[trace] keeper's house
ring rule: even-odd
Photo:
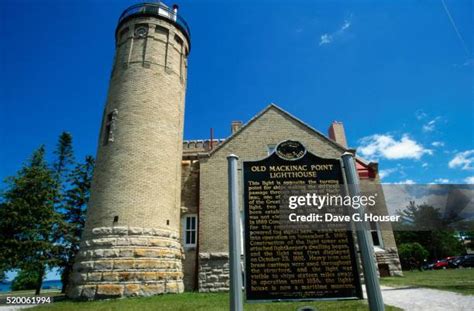
[[[181,209],[181,239],[185,254],[183,261],[183,269],[185,290],[197,290],[201,292],[227,291],[229,287],[228,212],[228,195],[227,156],[232,153],[239,156],[240,169],[242,161],[263,159],[268,156],[279,142],[290,139],[299,141],[311,152],[319,156],[329,158],[339,158],[346,151],[355,152],[347,146],[343,124],[339,122],[332,123],[326,136],[272,103],[244,125],[236,121],[231,124],[231,135],[225,139],[183,141]],[[390,225],[382,227],[374,223],[371,228],[380,275],[401,275],[401,268],[396,245]],[[378,168],[377,163],[369,163],[357,157],[357,168],[361,183],[379,183]],[[387,213],[382,193],[382,199],[376,208],[379,213]]]

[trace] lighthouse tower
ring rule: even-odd
[[[106,105],[104,110],[98,142],[97,161],[84,233],[68,289],[68,296],[75,298],[94,299],[127,296],[144,296],[165,293],[179,293],[183,291],[182,250],[179,238],[180,221],[181,166],[185,93],[187,77],[187,59],[190,49],[190,32],[186,23],[178,14],[178,6],[171,8],[161,3],[147,3],[132,6],[125,10],[119,19],[115,34],[116,50]]]

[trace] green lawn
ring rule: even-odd
[[[229,297],[227,293],[206,294],[190,293],[175,295],[166,295],[142,298],[133,298],[86,302],[80,302],[65,300],[56,302],[52,304],[38,307],[34,310],[59,310],[63,311],[74,310],[108,311],[119,310],[132,310],[186,311],[190,310],[215,311],[228,310],[229,302]],[[390,277],[381,279],[381,284],[394,287],[416,286],[457,292],[466,295],[474,295],[474,269],[459,269],[453,270],[426,271],[422,272],[416,271],[405,271],[403,277]],[[367,301],[354,300],[348,301],[301,302],[289,303],[250,303],[244,304],[245,310],[265,311],[295,310],[299,307],[307,305],[315,307],[319,310],[368,310]],[[16,292],[7,294],[19,296],[33,294],[26,292]],[[45,296],[55,296],[59,293],[44,293]],[[387,306],[387,310],[397,310],[399,309]],[[4,299],[5,295],[0,295],[0,300]],[[63,298],[59,296],[57,300]]]
[[[0,295],[0,303],[8,296],[34,296],[34,290],[21,290],[23,291],[5,292],[1,292]],[[54,289],[45,289],[41,290],[41,294],[38,296],[54,297],[58,296],[62,296],[60,290]]]
[[[474,295],[474,269],[449,269],[445,270],[432,270],[420,272],[421,271],[404,271],[404,277],[387,277],[381,279],[381,285],[396,287],[413,286],[430,288],[435,289],[451,291],[467,295]]]
[[[36,307],[34,310],[59,310],[63,311],[74,310],[102,311],[125,310],[135,310],[139,311],[143,310],[176,311],[187,311],[191,310],[196,311],[221,311],[229,309],[229,295],[226,293],[204,294],[192,293],[186,293],[177,295],[166,295],[150,297],[118,299],[110,300],[87,302],[61,301],[53,304]],[[295,310],[299,307],[309,305],[315,307],[319,310],[339,311],[344,310],[368,310],[367,301],[355,300],[349,301],[334,301],[314,302],[272,303],[244,304],[244,310],[263,311],[272,311]],[[399,309],[387,306],[386,310],[399,310]]]

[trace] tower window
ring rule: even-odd
[[[374,246],[383,247],[383,246],[380,229],[379,230],[379,225],[375,222],[370,222],[370,232],[372,237],[373,243]]]
[[[110,142],[114,142],[114,132],[116,124],[117,114],[118,116],[118,112],[115,108],[113,111],[108,114],[107,115],[105,122],[104,133],[104,139],[103,144],[106,145]]]
[[[155,28],[155,32],[158,33],[166,34],[167,36],[168,32],[168,29],[164,27],[157,25]]]
[[[145,38],[147,36],[148,32],[148,25],[146,24],[137,24],[135,27],[135,37],[138,38]]]
[[[184,221],[183,232],[184,246],[187,247],[195,247],[197,243],[197,216],[194,214],[189,214],[184,216],[183,223]]]
[[[175,40],[180,46],[183,45],[183,41],[179,36],[175,35],[174,38]]]
[[[129,28],[127,27],[123,29],[120,32],[119,38],[119,42],[121,42],[128,33],[129,32]]]

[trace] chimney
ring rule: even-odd
[[[338,121],[333,121],[328,130],[329,138],[338,143],[344,147],[347,148],[347,143],[343,123]]]
[[[234,134],[236,132],[242,127],[243,123],[242,121],[232,121],[231,126],[231,134]]]

